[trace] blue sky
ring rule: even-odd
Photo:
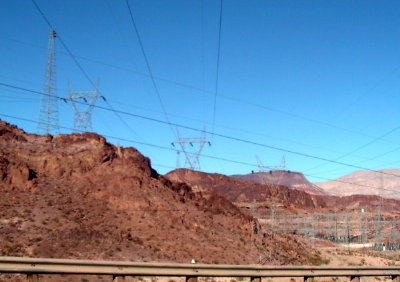
[[[222,19],[219,76],[215,121],[215,132],[237,138],[372,169],[400,167],[400,133],[398,115],[400,83],[400,1],[246,1],[224,0]],[[217,74],[217,56],[220,1],[213,0],[157,1],[130,0],[132,11],[164,106],[171,122],[199,129],[212,130],[215,86]],[[60,1],[36,0],[60,36],[92,80],[100,79],[100,90],[114,109],[166,121],[148,72],[142,52],[131,22],[125,0]],[[39,91],[43,90],[49,28],[30,0],[0,0],[0,82]],[[331,179],[352,172],[355,168],[218,137],[208,136],[213,146],[205,146],[203,154],[256,165],[256,155],[266,165],[277,166],[284,154],[288,169],[303,172],[313,181],[320,181],[315,176]],[[111,112],[95,108],[93,112],[93,130],[100,134],[172,148],[170,143],[176,140],[175,130],[167,125],[120,114],[120,118]],[[0,118],[33,133],[37,131],[35,123],[15,119],[4,115],[38,121],[41,96],[0,85]],[[57,95],[68,96],[67,84],[70,80],[76,90],[92,90],[92,86],[59,42],[56,41]],[[107,138],[111,143],[135,147],[151,159],[155,168],[162,174],[176,166],[176,152],[115,139]],[[247,173],[257,168],[201,156],[202,171],[230,174]],[[73,128],[73,112],[70,104],[59,103],[60,126]],[[180,129],[181,137],[198,137],[200,132]],[[96,105],[110,107],[100,99]],[[69,129],[62,129],[61,133],[71,133]]]

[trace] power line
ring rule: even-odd
[[[356,165],[350,164],[313,155],[270,145],[265,144],[241,138],[226,135],[213,132],[214,135],[225,139],[253,145],[260,147],[288,153],[299,156],[323,161],[345,166],[355,168],[357,169],[370,171],[376,173],[398,177],[400,177],[399,175],[388,173],[382,171],[378,171],[368,168]],[[190,130],[198,132],[205,132],[207,135],[212,133],[203,129],[199,129],[188,126],[175,123],[168,123],[162,120],[154,118],[136,114],[124,111],[117,111],[119,113],[122,114],[142,119],[162,124],[166,124],[181,128]],[[48,95],[48,94],[37,91],[24,88],[12,85],[7,84],[0,82],[0,85],[7,87],[27,91],[39,95]],[[94,105],[95,108],[97,108],[108,111],[116,111],[99,105]],[[69,99],[57,96],[53,96],[66,102]],[[76,101],[81,104],[87,105],[87,103]]]
[[[219,94],[218,97],[224,99],[233,101],[237,103],[259,108],[267,111],[279,113],[286,116],[290,116],[294,118],[304,120],[310,122],[350,133],[361,136],[369,138],[375,138],[375,137],[353,129],[346,128],[333,124],[301,115],[283,110],[263,105],[233,97],[227,95]],[[147,77],[150,77],[150,75],[145,73],[128,68],[96,60],[82,56],[75,56],[82,60],[101,65],[111,68],[117,69],[128,72]],[[154,79],[162,81],[179,86],[185,88],[204,93],[210,95],[214,95],[215,91],[206,90],[201,88],[165,78],[156,76],[153,76]],[[22,44],[38,48],[45,48],[45,47],[30,43],[10,38],[2,37],[2,38]],[[393,143],[387,140],[383,139],[382,141]]]
[[[167,122],[170,126],[170,128],[174,136],[175,135],[176,136],[173,128],[167,113],[163,102],[157,85],[154,78],[153,74],[147,55],[145,51],[144,46],[133,15],[129,2],[129,0],[125,0],[129,13],[131,21],[132,24],[134,29],[141,49],[147,68],[151,81],[157,95],[157,97]]]
[[[228,127],[230,126],[224,126],[220,125],[219,127],[239,132],[249,133],[276,139],[295,144],[312,148],[324,150],[337,153],[344,153],[338,151],[326,148],[308,144],[288,139],[278,137],[264,134],[259,132],[256,133],[251,131],[238,128]],[[129,104],[115,101],[111,101],[107,100],[108,102],[119,105],[127,106],[157,113],[162,113],[154,110],[150,110],[146,108],[134,106]],[[187,120],[192,120],[203,124],[207,122],[189,117],[174,114],[170,114],[168,115],[186,119]],[[381,155],[379,155],[372,158],[368,158],[364,156],[354,155],[360,158],[366,158],[363,160],[354,164],[359,164],[367,161],[376,159],[380,157]],[[34,83],[17,79],[11,78],[12,79],[20,82],[34,84]],[[400,147],[393,150],[387,152],[382,155],[386,155],[390,153],[395,151],[400,150]],[[382,165],[386,165],[391,164],[386,162],[379,161]],[[16,93],[24,94],[23,93],[16,91],[9,90]],[[340,170],[339,168],[334,170],[329,170],[328,172]],[[312,169],[312,168],[305,170],[308,171]],[[19,102],[23,102],[22,100]],[[6,77],[9,78],[11,77]]]
[[[77,66],[84,75],[88,81],[93,85],[91,86],[95,86],[88,74],[83,68],[79,62],[76,58],[72,53],[61,37],[57,34],[59,41],[72,59]],[[54,27],[44,13],[40,8],[36,2],[35,0],[31,0],[32,2],[47,24],[51,29],[54,29]]]
[[[61,36],[58,33],[57,36],[59,41],[67,52],[68,54],[79,69],[92,86],[92,87],[96,88],[97,86],[96,85],[85,70],[71,51],[63,40]],[[109,107],[116,115],[119,120],[133,133],[138,137],[142,139],[126,122],[126,121],[121,118],[117,111],[115,111],[105,98],[103,94],[97,89],[101,95],[104,99],[103,99]],[[44,20],[51,29],[55,29],[54,28],[50,21],[43,12],[38,5],[35,0],[31,0],[34,5]]]
[[[321,147],[300,142],[292,140],[279,137],[273,136],[258,132],[254,132],[246,129],[239,128],[235,128],[228,126],[223,125],[219,125],[220,129],[221,128],[227,129],[239,132],[249,133],[257,135],[284,141],[312,148],[324,150],[336,153],[343,153],[338,151],[327,148]],[[163,113],[155,110],[150,110],[149,108],[139,107],[135,105],[132,105],[128,103],[114,100],[110,100],[106,100],[112,104],[127,106],[151,112],[158,113]],[[190,117],[174,114],[169,113],[169,116],[175,116],[173,117],[183,118],[186,120],[190,120],[204,124],[208,124],[204,120],[196,119]],[[35,83],[28,81],[12,78],[14,77],[4,77],[20,82],[35,85]],[[18,93],[25,94],[20,92],[16,91],[14,92]],[[67,91],[63,89],[57,88],[60,90]],[[360,155],[356,157],[361,157]]]
[[[356,165],[367,162],[373,160],[375,160],[379,158],[387,155],[400,150],[400,147],[397,147],[395,148],[380,154],[374,156],[363,160],[355,163]],[[336,172],[342,170],[340,169],[333,169],[331,170],[321,172],[324,173],[331,173]],[[383,163],[383,164],[390,165],[394,164],[393,163],[393,162],[388,163],[384,162]],[[314,169],[313,168],[306,170],[308,171],[312,169]]]
[[[334,179],[308,174],[303,173],[303,175],[320,179],[327,181],[330,181],[347,184],[351,184],[356,186],[384,190],[389,191],[394,193],[392,194],[400,194],[400,192],[395,190],[387,189],[382,187],[378,187],[354,182],[350,182],[342,180]],[[131,143],[143,145],[159,149],[171,151],[177,152],[178,150],[169,147],[146,143],[134,140],[123,138],[102,134],[102,136],[108,138]],[[240,161],[223,158],[202,154],[200,156],[212,159],[214,159],[231,163],[243,165],[251,167],[258,167],[257,164]],[[2,116],[19,120],[33,123],[37,123],[39,122],[34,120],[3,114],[0,113],[0,116]],[[174,167],[166,165],[160,164],[152,164],[159,166],[168,168],[175,169]],[[71,130],[74,130],[68,127],[60,126],[60,128]],[[400,177],[396,175],[392,176]],[[378,172],[377,170],[373,172]]]
[[[190,130],[198,132],[204,132],[207,134],[214,134],[215,136],[223,138],[229,140],[235,141],[273,150],[288,153],[299,156],[323,161],[345,166],[354,168],[362,170],[366,170],[381,174],[390,175],[400,177],[400,175],[391,174],[380,171],[376,171],[372,169],[356,165],[350,164],[313,155],[305,153],[274,146],[261,143],[241,138],[218,133],[212,133],[208,131],[203,129],[199,129],[192,127],[175,123],[168,123],[165,121],[154,118],[123,111],[112,109],[97,105],[93,107],[108,111],[115,111],[118,113],[154,122],[159,123]],[[48,95],[48,94],[37,91],[16,86],[0,82],[0,85],[10,88],[22,90],[30,92],[39,95]],[[64,101],[68,101],[69,99],[57,96],[53,96]],[[76,104],[77,103],[84,105],[88,104],[77,100]]]
[[[378,141],[383,139],[385,137],[400,129],[400,126],[396,126],[396,127],[390,130],[382,135],[363,145],[358,147],[347,153],[346,153],[335,159],[337,161],[354,153]],[[309,171],[323,166],[327,164],[325,163],[324,163],[308,169],[305,171]]]
[[[284,141],[287,142],[316,149],[319,149],[340,154],[344,154],[344,152],[337,151],[329,148],[321,147],[292,140],[279,137],[273,136],[258,132],[256,134],[255,132],[239,128],[235,128],[227,126],[219,125],[219,127],[239,132],[249,133],[257,135]],[[163,113],[158,111],[132,105],[125,103],[120,102],[113,100],[114,101],[106,100],[111,103],[119,105],[128,106],[134,108],[139,108],[139,109],[156,113]],[[174,114],[169,114],[170,116],[174,116],[179,118],[183,118],[186,120],[192,120],[203,124],[208,122],[190,117]],[[354,164],[359,164],[367,161],[376,159],[380,157],[381,155],[379,155],[372,158],[368,158],[364,156],[354,155],[356,157],[365,159],[361,161]],[[34,84],[34,83],[9,77],[6,77],[20,82]],[[399,148],[389,151],[383,154],[382,155],[386,155],[390,153],[395,151],[400,150],[400,146]],[[378,160],[382,165],[388,165],[392,163],[385,162]],[[329,170],[328,172],[340,170],[339,168],[334,170]],[[16,91],[12,92],[24,94],[23,93]],[[307,172],[315,167],[308,169],[307,168]],[[23,102],[22,100],[19,102]]]
[[[57,134],[59,131],[58,125],[59,121],[58,100],[53,97],[56,92],[56,59],[55,44],[55,40],[57,36],[54,29],[50,29],[47,60],[45,76],[44,91],[50,95],[46,96],[42,96],[41,109],[39,115],[39,120],[46,121],[46,124],[38,124],[38,133],[47,134]]]
[[[216,131],[215,130],[215,122],[216,116],[217,100],[219,84],[219,76],[220,60],[220,56],[221,36],[222,21],[223,11],[223,0],[220,0],[220,6],[219,21],[218,40],[217,54],[216,73],[216,79],[215,83],[214,100],[213,113],[212,124],[212,132]]]

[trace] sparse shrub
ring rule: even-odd
[[[328,264],[330,261],[330,259],[325,259],[320,256],[315,256],[311,258],[310,261],[311,264],[314,265],[318,266],[319,265]]]

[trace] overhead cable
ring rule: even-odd
[[[172,125],[172,126],[190,130],[197,132],[204,132],[207,134],[213,134],[218,137],[229,140],[252,145],[273,150],[287,153],[299,156],[323,161],[340,165],[358,169],[363,170],[371,171],[379,174],[400,177],[399,175],[388,173],[381,171],[377,171],[369,168],[356,165],[328,159],[326,158],[292,150],[276,146],[266,144],[233,136],[217,133],[216,132],[212,133],[208,131],[203,129],[199,129],[185,125],[183,125],[176,123],[168,123],[162,120],[155,118],[132,113],[124,111],[114,110],[98,105],[96,105],[93,107],[107,111],[117,111],[118,113],[137,118],[150,121],[161,124]],[[0,82],[0,85],[5,87],[27,91],[39,95],[48,95],[48,94],[41,92],[12,85]],[[59,99],[64,101],[68,101],[70,99],[57,96],[53,96]],[[78,101],[76,102],[80,104],[86,105],[88,104],[84,102]]]

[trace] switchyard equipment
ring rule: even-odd
[[[297,234],[301,235],[310,239],[312,245],[315,239],[326,239],[337,243],[372,248],[376,250],[386,251],[391,250],[400,250],[400,220],[394,220],[384,219],[380,213],[370,213],[362,212],[338,214],[339,213],[329,214],[277,214],[275,207],[271,207],[270,215],[266,217],[266,212],[259,211],[253,215],[259,218],[260,222],[265,228],[269,228],[276,232],[284,233]]]

